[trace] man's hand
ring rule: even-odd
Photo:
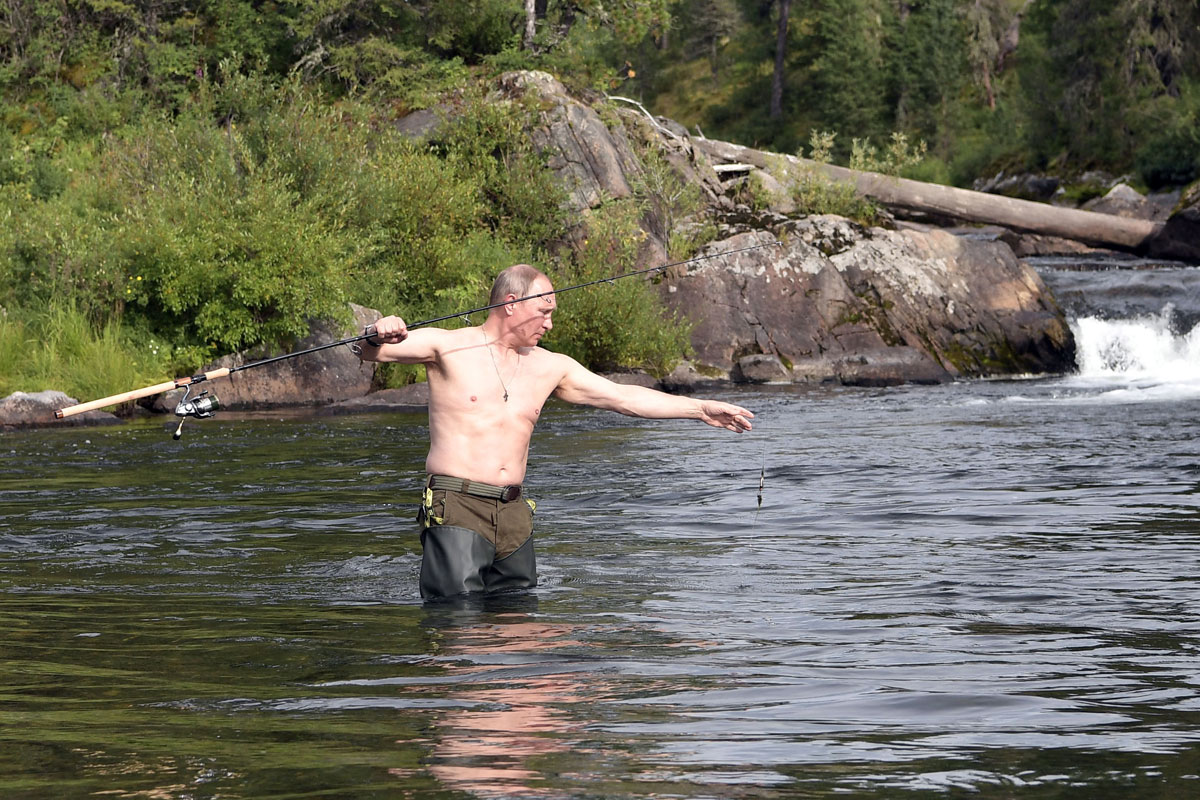
[[[399,343],[408,337],[407,325],[402,318],[393,315],[380,318],[372,326],[368,326],[366,332],[377,344]]]
[[[729,430],[738,433],[751,430],[752,426],[749,420],[755,417],[753,413],[744,408],[723,402],[708,400],[700,400],[700,419],[709,425]]]

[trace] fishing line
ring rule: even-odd
[[[229,376],[238,372],[264,366],[336,347],[354,344],[375,335],[375,325],[368,325],[362,334],[304,349],[232,367],[218,369],[178,378],[127,392],[56,410],[54,418],[58,419],[166,392],[177,388],[190,387],[203,382]],[[525,296],[512,300],[490,304],[408,324],[406,329],[411,330],[454,319],[466,319],[471,315],[508,305],[617,281],[622,279],[666,270],[679,266],[764,248],[783,245],[778,240],[766,243],[711,254],[589,281],[558,289]],[[188,402],[186,398],[177,405],[174,413],[182,419],[175,438],[181,435],[182,421],[190,417],[203,418],[212,416],[219,406],[217,399],[211,395]]]

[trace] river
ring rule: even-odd
[[[652,422],[550,404],[534,440],[528,489],[537,500],[541,586],[535,594],[423,606],[417,594],[419,546],[412,524],[426,436],[422,415],[227,415],[190,424],[179,443],[160,420],[113,428],[9,433],[0,438],[0,798],[688,798],[901,797],[1106,798],[1194,796],[1200,789],[1200,327],[1184,329],[1163,305],[1121,318],[1075,310],[1082,368],[1068,377],[877,389],[773,386],[728,394],[758,412],[755,431],[742,437],[682,421]]]

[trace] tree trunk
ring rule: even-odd
[[[523,43],[523,49],[527,51],[532,51],[536,32],[536,21],[537,17],[536,0],[524,0],[525,22],[525,27]]]
[[[694,147],[710,156],[715,164],[738,163],[751,165],[768,171],[782,158],[794,169],[812,170],[836,182],[854,184],[857,192],[891,208],[915,211],[971,222],[999,225],[1014,230],[1069,239],[1093,245],[1135,252],[1162,252],[1166,246],[1162,223],[1121,217],[1040,203],[850,169],[786,155],[773,154],[715,140],[691,140]]]
[[[787,39],[791,0],[779,0],[779,14],[774,71],[770,101],[770,119],[779,119],[782,115],[782,100]]]

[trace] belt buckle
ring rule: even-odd
[[[508,485],[501,488],[500,500],[505,503],[513,501],[519,498],[521,491],[520,485]]]

